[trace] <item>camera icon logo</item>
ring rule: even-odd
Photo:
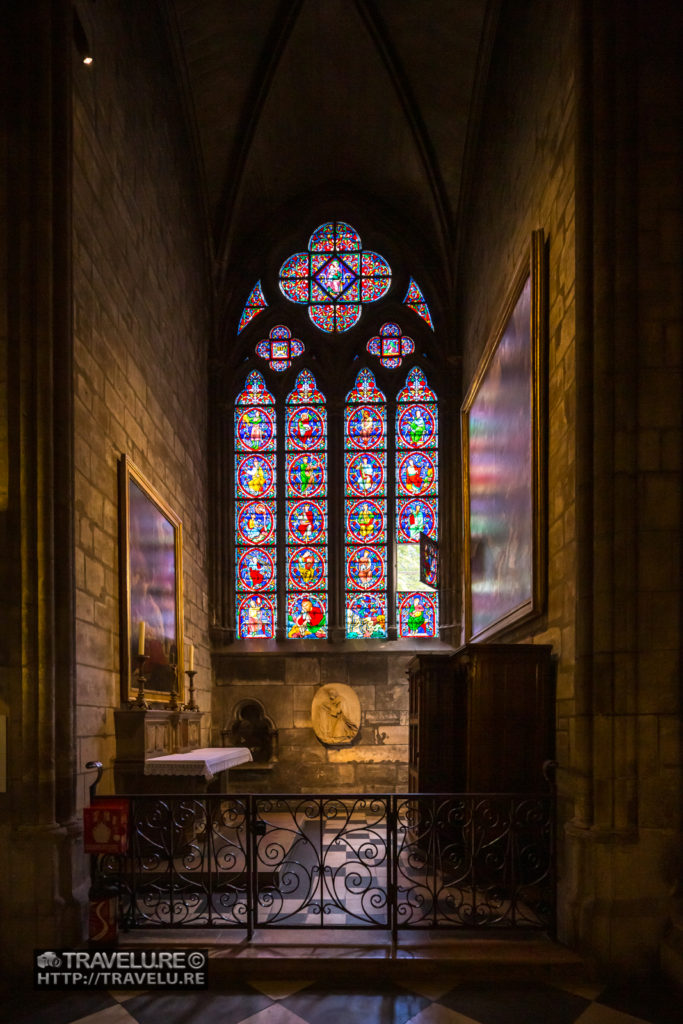
[[[39,968],[58,967],[61,965],[61,959],[55,952],[47,951],[37,956],[37,965]]]

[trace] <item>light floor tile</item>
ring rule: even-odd
[[[433,1003],[421,1011],[407,1022],[407,1024],[478,1024],[473,1019],[440,1004]]]
[[[581,1015],[575,1022],[575,1024],[647,1024],[642,1019],[598,1003],[592,1003]]]
[[[73,1024],[135,1024],[135,1020],[128,1012],[123,1005],[117,1005],[96,1012],[85,1017],[78,1018]]]
[[[277,1002],[271,1005],[244,1020],[239,1024],[308,1024],[302,1018]]]
[[[258,980],[247,978],[249,984],[263,994],[274,1000],[280,1000],[301,990],[312,983],[308,980],[284,979],[276,979]]]

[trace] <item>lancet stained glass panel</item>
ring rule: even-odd
[[[303,370],[297,375],[295,387],[286,400],[285,433],[287,491],[286,510],[286,577],[287,637],[300,639],[326,639],[328,626],[328,570],[327,501],[327,417],[324,397],[318,390],[314,376],[309,370]]]
[[[405,386],[398,395],[396,415],[396,523],[397,571],[396,616],[399,637],[438,637],[438,593],[420,582],[419,557],[420,532],[438,540],[438,414],[435,394],[429,387],[423,371],[416,366],[408,374]]]
[[[385,395],[377,388],[373,374],[367,369],[362,369],[357,376],[354,388],[347,394],[345,412],[345,606],[347,638],[387,638],[387,545],[386,541],[387,497],[387,416]]]
[[[277,553],[276,452],[277,430],[274,397],[267,391],[262,375],[252,370],[236,400],[234,416],[235,520],[235,561],[236,629],[238,638],[272,638],[275,634],[277,614]]]

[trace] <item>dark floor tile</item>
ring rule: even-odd
[[[237,1024],[270,1005],[274,1001],[245,984],[236,983],[218,995],[207,992],[186,992],[146,993],[126,1001],[124,1005],[129,1014],[140,1024],[188,1024],[195,1021],[204,1024]]]
[[[656,1024],[680,1024],[683,1020],[683,996],[665,982],[640,982],[634,981],[627,984],[609,985],[595,1001],[609,1007]]]
[[[590,1004],[590,1000],[550,986],[526,984],[497,984],[489,983],[459,985],[436,1001],[483,1024],[573,1024]]]
[[[63,992],[51,990],[40,990],[36,991],[22,991],[10,996],[4,997],[0,1003],[0,1021],[4,1024],[51,1024],[67,1024],[80,1018],[115,1005],[116,1001],[105,991],[81,992]]]
[[[357,986],[331,983],[317,983],[279,1002],[311,1024],[335,1024],[339,1022],[346,1024],[403,1024],[429,1004],[430,1000],[389,983]],[[354,965],[349,964],[351,975]]]

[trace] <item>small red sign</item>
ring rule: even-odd
[[[84,852],[98,854],[115,853],[126,853],[128,844],[129,800],[120,798],[108,798],[99,800],[91,806],[83,808],[84,822]]]

